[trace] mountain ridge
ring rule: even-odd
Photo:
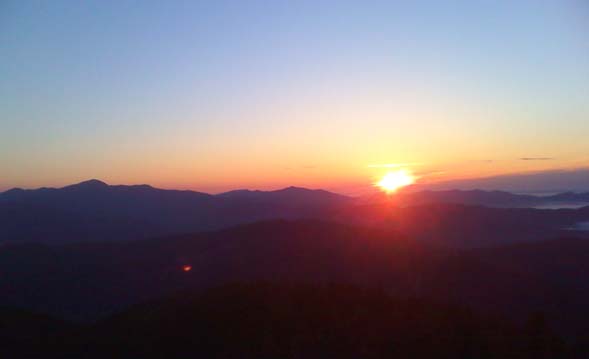
[[[555,199],[520,195],[497,191],[454,191],[402,192],[389,196],[383,194],[366,199],[346,196],[319,189],[309,189],[293,186],[271,191],[247,190],[236,190],[213,195],[196,191],[159,189],[145,184],[135,185],[110,185],[98,180],[89,180],[60,188],[42,188],[31,190],[13,189],[0,194],[0,242],[42,241],[47,243],[58,242],[142,239],[184,233],[215,230],[246,223],[275,219],[317,219],[377,227],[397,227],[414,236],[428,240],[440,237],[446,242],[461,245],[491,245],[493,241],[534,240],[561,233],[565,228],[574,228],[578,222],[589,221],[589,209],[552,210],[537,211],[527,208],[550,203]],[[558,200],[571,200],[573,194],[560,194]],[[510,210],[521,207],[519,211]]]
[[[312,189],[296,186],[289,186],[274,190],[261,190],[239,189],[213,194],[194,190],[166,189],[155,187],[148,184],[116,185],[112,185],[97,179],[89,179],[81,182],[60,187],[43,187],[27,189],[16,187],[12,188],[0,193],[0,199],[4,195],[9,195],[17,193],[29,193],[66,190],[82,190],[113,189],[150,189],[160,191],[164,191],[186,193],[194,193],[212,196],[218,196],[222,197],[237,194],[284,193],[297,193],[306,192],[330,194],[345,197],[349,197],[344,195],[321,189]]]
[[[467,190],[456,189],[448,190],[427,190],[413,191],[402,190],[389,196],[378,192],[371,196],[364,196],[364,199],[373,200],[379,200],[384,196],[395,199],[402,203],[413,205],[428,203],[452,203],[506,206],[518,206],[531,205],[552,202],[586,202],[589,206],[589,192],[579,192],[567,191],[545,196],[526,194],[518,194],[501,190],[483,190],[479,189]],[[288,193],[327,195],[338,196],[348,198],[358,198],[321,189],[312,189],[295,186],[290,186],[274,190],[263,190],[237,189],[214,194],[192,190],[165,189],[154,187],[148,184],[120,185],[111,185],[97,179],[92,179],[61,187],[43,187],[31,189],[26,189],[15,187],[0,193],[0,199],[13,198],[34,193],[53,192],[63,190],[75,191],[84,190],[105,190],[109,189],[130,190],[149,190],[166,192],[204,195],[214,197],[243,197],[259,195],[281,194]]]

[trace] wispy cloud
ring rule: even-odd
[[[373,168],[397,168],[408,167],[419,166],[422,164],[418,163],[390,163],[388,164],[370,164],[366,167]]]
[[[554,158],[550,157],[523,157],[518,159],[525,161],[543,161],[554,160]]]
[[[447,171],[435,170],[437,171],[425,171],[416,173],[417,175],[422,176],[426,176],[430,177],[444,175],[448,173]]]

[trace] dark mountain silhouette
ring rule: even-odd
[[[299,187],[295,187],[291,186],[280,190],[272,191],[261,191],[257,190],[253,191],[249,190],[237,190],[226,192],[216,195],[217,197],[246,200],[253,200],[261,202],[271,202],[273,203],[283,201],[294,203],[298,205],[315,205],[321,202],[337,201],[341,201],[344,197],[340,195],[323,190],[311,190]]]
[[[576,202],[589,202],[589,193],[562,192],[564,193],[562,193],[556,194],[552,196],[546,197],[550,200],[559,201],[567,202],[565,201]]]
[[[193,191],[164,190],[145,185],[123,186],[110,186],[98,180],[92,180],[57,189],[45,188],[34,190],[13,189],[0,194],[0,241],[34,241],[53,242],[147,238],[155,236],[216,229],[243,223],[275,218],[291,219],[320,217],[350,200],[346,197],[324,191],[290,187],[282,190],[265,192],[243,191],[230,192],[215,196]]]
[[[164,299],[139,305],[90,326],[77,326],[76,331],[68,330],[54,331],[20,344],[44,358],[184,358],[188,357],[209,358],[414,358],[582,358],[586,352],[576,351],[551,331],[542,316],[534,316],[524,325],[516,325],[503,318],[479,314],[469,309],[422,299],[391,296],[383,290],[336,284],[325,285],[256,283],[220,286],[203,292],[182,292]],[[3,353],[12,356],[22,356],[24,350],[0,336]]]
[[[589,206],[589,193],[578,193],[568,192],[546,196],[515,194],[503,191],[463,190],[429,191],[410,192],[404,191],[394,196],[395,200],[402,205],[410,205],[441,204],[439,203],[453,204],[478,205],[492,207],[504,207],[508,208],[527,207],[544,207],[551,206],[558,207],[559,205],[574,204]]]
[[[352,223],[370,227],[391,228],[411,238],[435,245],[455,247],[488,247],[517,242],[536,241],[570,236],[588,238],[589,231],[571,230],[577,223],[589,222],[589,207],[573,209],[544,210],[529,208],[498,208],[452,204],[434,204],[415,206],[399,207],[393,202],[382,202],[377,204],[367,204],[350,207],[341,210],[331,219],[343,223]]]
[[[3,357],[18,358],[35,358],[44,357],[64,350],[65,348],[57,343],[65,336],[70,336],[78,329],[76,325],[42,314],[32,312],[12,307],[0,307],[0,348]]]
[[[215,195],[191,191],[164,190],[145,185],[123,186],[111,186],[97,180],[92,180],[57,189],[45,188],[34,190],[13,189],[0,194],[0,242],[32,242],[55,243],[87,241],[140,239],[206,230],[216,230],[240,224],[272,219],[318,219],[395,229],[417,239],[437,241],[442,245],[485,246],[516,241],[539,240],[565,235],[564,228],[572,228],[577,222],[589,221],[589,209],[566,210],[500,209],[469,206],[482,205],[490,207],[515,207],[544,203],[546,197],[524,196],[503,192],[461,191],[402,193],[392,197],[382,196],[374,197],[368,202],[324,191],[292,187],[274,191],[260,191],[238,190]],[[547,202],[579,200],[587,196],[582,194],[563,193],[549,198]]]
[[[0,304],[25,308],[77,320],[90,320],[104,317],[137,303],[154,300],[181,290],[202,290],[227,283],[267,281],[275,283],[341,283],[380,288],[397,297],[413,297],[470,307],[477,311],[507,316],[520,324],[534,312],[544,312],[560,332],[577,337],[588,334],[586,323],[589,316],[584,304],[589,298],[584,282],[589,275],[589,256],[585,240],[562,240],[562,251],[551,251],[556,242],[541,242],[511,247],[469,250],[444,249],[409,239],[391,230],[361,228],[319,221],[271,221],[241,226],[215,232],[139,241],[82,243],[50,246],[36,244],[4,246],[0,252]],[[552,260],[557,253],[557,262],[546,267],[541,264]]]

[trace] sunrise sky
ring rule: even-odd
[[[450,1],[28,1],[7,0],[0,3],[0,191],[12,187],[60,186],[95,177],[111,183],[146,183],[165,188],[183,188],[214,192],[238,188],[272,189],[291,185],[324,188],[347,193],[360,193],[395,165],[411,171],[422,185],[458,179],[543,171],[580,169],[589,167],[589,5],[584,0]]]

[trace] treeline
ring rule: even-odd
[[[92,325],[77,325],[62,323],[46,317],[5,309],[0,312],[0,357],[13,358],[238,358],[451,358],[584,358],[582,349],[568,345],[552,332],[541,314],[534,314],[525,325],[515,325],[501,318],[480,315],[468,309],[445,305],[420,299],[394,298],[381,290],[341,285],[282,285],[258,283],[226,285],[200,293],[180,293],[164,300],[136,306]]]

